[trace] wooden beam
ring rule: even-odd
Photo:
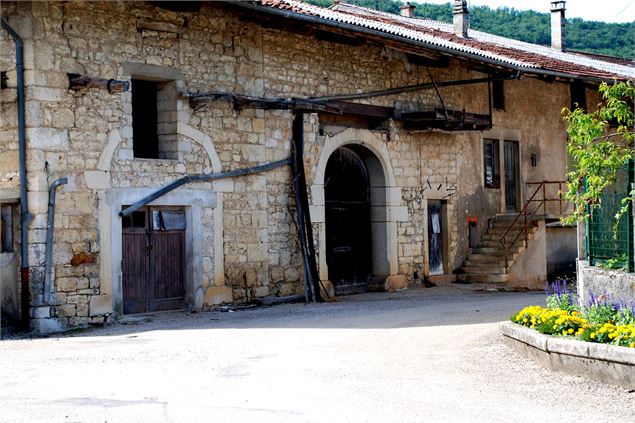
[[[105,89],[111,93],[118,92],[125,92],[129,90],[130,86],[130,82],[126,81],[110,79],[96,78],[85,75],[68,74],[69,82],[69,89],[73,90],[77,90],[90,88]]]
[[[450,110],[435,109],[423,111],[401,113],[400,119],[406,129],[411,130],[439,129],[449,131],[482,130],[491,128],[491,124],[488,115],[464,112],[465,111]]]
[[[395,117],[395,109],[390,107],[378,106],[351,102],[335,101],[329,101],[326,103],[340,109],[342,114],[346,114],[366,117],[387,119]]]
[[[227,101],[233,103],[234,107],[239,110],[246,108],[273,110],[293,110],[311,112],[323,112],[341,114],[343,110],[336,105],[333,105],[326,102],[303,99],[268,98],[264,97],[249,96],[240,94],[220,92],[210,92],[206,93],[180,93],[181,96],[189,98],[190,104],[194,107],[210,103],[216,101]]]
[[[407,58],[409,63],[420,66],[428,67],[441,68],[445,68],[449,66],[449,57],[442,56],[432,57],[424,56],[417,54],[410,53],[406,53]]]
[[[330,31],[319,30],[319,29],[315,31],[315,35],[318,40],[326,41],[341,44],[347,45],[358,46],[363,45],[366,41],[363,37],[352,37],[347,35],[341,34],[335,34]]]

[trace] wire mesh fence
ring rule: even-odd
[[[633,244],[633,216],[631,203],[627,212],[623,214],[617,223],[615,219],[616,215],[623,206],[622,200],[630,191],[633,181],[633,167],[632,162],[625,170],[624,174],[625,178],[621,178],[618,188],[612,192],[606,192],[602,195],[600,205],[593,209],[587,228],[587,249],[588,259],[591,265],[601,265],[608,268],[624,270],[630,272],[635,271]]]

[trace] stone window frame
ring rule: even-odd
[[[483,186],[488,189],[500,189],[501,184],[500,181],[500,171],[501,167],[500,158],[500,140],[491,138],[483,138]],[[488,182],[488,169],[491,161],[491,182]],[[487,145],[491,145],[491,156],[488,155],[487,150]]]
[[[10,237],[9,241],[2,240],[0,243],[0,254],[15,254],[19,238],[18,226],[19,220],[19,204],[20,202],[18,194],[12,191],[0,190],[0,215],[6,218],[6,212],[10,213],[10,230],[7,231]],[[6,248],[6,244],[10,244],[10,247]],[[3,230],[1,227],[0,231]]]
[[[179,123],[184,121],[183,114],[189,106],[180,96],[179,92],[184,88],[184,74],[179,70],[162,66],[128,62],[123,62],[121,66],[124,77],[133,80],[151,81],[157,83],[157,129],[158,157],[137,157],[134,152],[134,136],[131,137],[127,151],[122,157],[137,161],[146,161],[159,162],[163,161],[184,163],[184,154],[190,152],[185,143],[179,142]],[[134,122],[132,116],[132,99],[134,84],[131,84],[131,89],[127,96],[127,101],[130,105],[130,133],[134,134]]]

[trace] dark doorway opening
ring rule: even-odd
[[[327,161],[324,186],[325,194],[326,242],[326,260],[328,267],[329,280],[334,284],[335,293],[339,295],[367,291],[372,274],[372,253],[369,172],[363,160],[355,150],[355,146],[338,148]]]
[[[181,309],[185,307],[185,213],[183,209],[162,207],[147,207],[134,212],[122,220],[122,239],[123,257],[122,262],[124,314],[130,314],[156,311]]]
[[[518,172],[519,164],[519,149],[518,142],[512,141],[504,141],[504,158],[505,180],[505,203],[507,212],[515,212],[519,211],[518,205],[519,189],[519,176]]]
[[[429,275],[440,275],[444,274],[444,247],[443,236],[444,230],[443,205],[441,200],[428,200],[428,241]]]

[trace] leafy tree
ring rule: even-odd
[[[569,224],[589,218],[587,207],[594,208],[600,204],[602,192],[617,181],[619,172],[629,160],[634,159],[635,138],[633,109],[634,89],[630,82],[612,84],[601,83],[599,90],[604,101],[595,112],[588,113],[578,107],[574,110],[563,109],[563,114],[568,124],[567,131],[569,138],[567,150],[574,162],[573,170],[568,173],[567,191],[563,197],[574,202],[574,214],[565,220]],[[627,211],[629,202],[635,192],[631,192],[622,201],[623,207],[616,216],[616,221]]]

